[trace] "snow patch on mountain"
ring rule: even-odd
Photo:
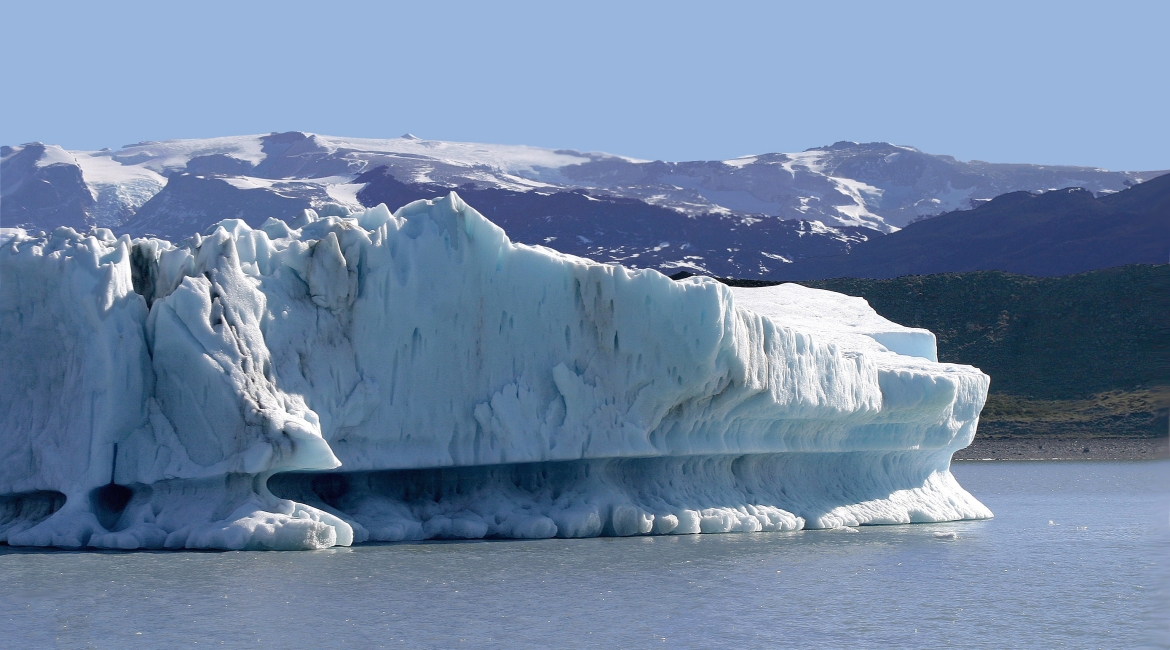
[[[42,154],[35,164],[38,167],[45,167],[56,164],[76,165],[77,161],[72,153],[67,151],[56,145],[45,145]]]
[[[192,159],[206,155],[223,155],[258,166],[266,157],[261,136],[246,135],[182,140],[148,141],[127,145],[116,151],[108,153],[112,159],[126,166],[140,166],[160,174],[183,170]]]
[[[77,152],[75,156],[76,163],[81,167],[83,177],[95,201],[91,214],[98,227],[116,227],[132,217],[138,209],[160,191],[166,185],[166,178],[157,172],[145,166],[123,164],[115,161],[109,152]]]
[[[894,231],[898,229],[887,224],[881,216],[870,211],[868,206],[879,203],[883,194],[883,190],[868,184],[850,179],[830,176],[829,180],[835,185],[839,193],[847,197],[853,201],[853,205],[834,205],[834,209],[844,217],[838,221],[844,225],[860,226],[880,230]]]
[[[814,174],[821,174],[823,170],[822,160],[827,156],[825,152],[818,150],[804,151],[806,152],[780,154],[783,156],[783,160],[777,164],[794,178],[796,177],[798,168],[804,172]]]

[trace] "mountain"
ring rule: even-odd
[[[0,169],[0,221],[3,225],[16,224],[31,224],[46,227],[67,226],[82,228],[88,225],[95,201],[83,178],[81,170],[75,163],[72,156],[60,148],[35,143],[19,147],[3,147]]]
[[[265,135],[136,143],[117,150],[73,151],[39,143],[2,147],[0,226],[49,230],[60,225],[181,238],[228,217],[239,217],[256,226],[269,216],[295,220],[303,210],[356,210],[384,201],[394,209],[396,197],[432,198],[457,188],[481,212],[506,223],[516,239],[603,261],[737,277],[768,277],[805,258],[842,254],[920,219],[975,205],[1004,193],[1078,186],[1099,193],[1115,192],[1157,176],[1159,172],[1112,172],[1094,168],[964,162],[892,144],[842,142],[797,153],[772,153],[719,161],[668,162],[639,160],[616,155],[519,146],[433,141],[410,136],[384,140],[345,138],[290,132]]]
[[[782,268],[773,278],[788,280],[808,280],[841,277],[878,278],[980,270],[997,270],[1036,276],[1056,276],[1135,263],[1160,264],[1170,259],[1170,175],[1158,177],[1121,192],[1095,197],[1091,192],[1076,188],[1042,193],[1010,192],[970,211],[958,211],[915,223],[876,241],[858,243],[849,253],[804,260]]]
[[[860,226],[891,232],[919,218],[966,207],[1010,191],[1051,189],[1076,186],[1097,192],[1117,191],[1159,173],[1121,173],[1082,167],[986,163],[981,161],[961,162],[952,157],[927,154],[910,147],[881,143],[840,142],[798,153],[772,153],[721,161],[672,163],[631,161],[627,159],[600,159],[562,169],[563,175],[585,186],[615,191],[686,211],[726,211],[736,214],[758,214],[790,219],[815,219],[831,226]]]
[[[866,228],[852,227],[831,228],[815,221],[744,217],[719,213],[693,216],[635,199],[592,194],[578,189],[549,192],[487,188],[481,190],[469,185],[458,188],[461,198],[506,230],[513,241],[550,247],[562,252],[604,262],[620,263],[630,267],[655,268],[667,274],[681,270],[708,274],[713,268],[741,278],[763,276],[793,260],[848,251],[854,245],[882,234]],[[358,176],[357,182],[365,186],[356,196],[363,205],[400,205],[446,193],[450,189],[436,184],[407,184],[397,180],[389,169],[382,167]]]

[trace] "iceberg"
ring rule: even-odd
[[[485,537],[529,538],[771,531],[986,518],[992,513],[957,483],[948,469],[952,453],[971,443],[990,380],[976,368],[937,362],[933,334],[885,321],[862,300],[793,285],[736,290],[699,276],[676,282],[652,270],[631,270],[510,242],[504,232],[452,193],[444,198],[352,213],[340,206],[285,222],[271,218],[258,229],[232,218],[180,243],[60,228],[50,233],[0,231],[0,352],[8,367],[0,376],[0,540],[13,545],[109,548],[314,549],[360,542]]]

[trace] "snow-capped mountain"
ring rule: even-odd
[[[742,277],[765,276],[790,262],[812,256],[848,252],[853,244],[896,230],[917,219],[971,206],[1009,191],[1083,187],[1097,193],[1117,191],[1158,174],[1154,172],[1114,172],[1091,168],[965,162],[887,143],[839,143],[798,153],[772,153],[719,161],[672,162],[646,161],[608,154],[516,146],[422,140],[413,136],[378,140],[291,133],[138,143],[117,150],[73,151],[39,143],[3,147],[1,225],[48,230],[56,226],[107,227],[119,232],[180,237],[200,231],[223,218],[239,217],[256,226],[269,216],[292,219],[303,210],[356,210],[400,197],[429,198],[455,188],[463,195],[474,191],[473,206],[495,219],[498,206],[524,204],[523,221],[507,224],[519,241],[545,245],[603,261]]]
[[[352,183],[357,174],[384,165],[403,181],[457,186],[473,183],[478,186],[525,191],[537,188],[557,189],[577,186],[559,177],[558,169],[616,156],[551,151],[532,147],[427,141],[409,135],[389,140],[347,139],[292,132],[267,135],[136,143],[114,151],[67,151],[57,146],[38,143],[3,148],[4,199],[22,205],[31,216],[50,207],[41,196],[39,205],[21,195],[32,191],[24,181],[40,181],[47,169],[60,165],[79,169],[90,198],[79,198],[82,211],[72,210],[69,217],[101,227],[139,229],[157,207],[140,214],[140,209],[168,187],[168,179],[189,177],[218,183],[181,182],[175,197],[166,197],[176,221],[185,219],[173,212],[177,197],[186,209],[199,209],[189,203],[194,193],[222,191],[224,184],[244,193],[267,194],[278,202],[287,198],[298,203],[297,211],[333,202],[355,209],[362,208],[355,196],[362,186]],[[22,225],[12,221],[5,209],[5,225]],[[59,188],[76,194],[79,187]],[[33,222],[29,224],[43,227],[54,224]]]

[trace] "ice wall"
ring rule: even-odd
[[[440,200],[320,218],[311,212],[291,225],[271,219],[259,230],[233,219],[179,244],[60,229],[46,236],[7,230],[0,238],[0,355],[24,362],[0,378],[0,539],[13,544],[114,547],[314,548],[369,539],[500,536],[527,537],[781,529],[988,517],[990,513],[950,478],[949,455],[970,443],[987,390],[987,377],[974,368],[935,362],[933,335],[884,321],[861,300],[792,285],[736,291],[702,277],[675,282],[653,271],[598,264],[538,247],[519,246],[453,194]],[[126,487],[124,498],[111,500],[110,482]]]

